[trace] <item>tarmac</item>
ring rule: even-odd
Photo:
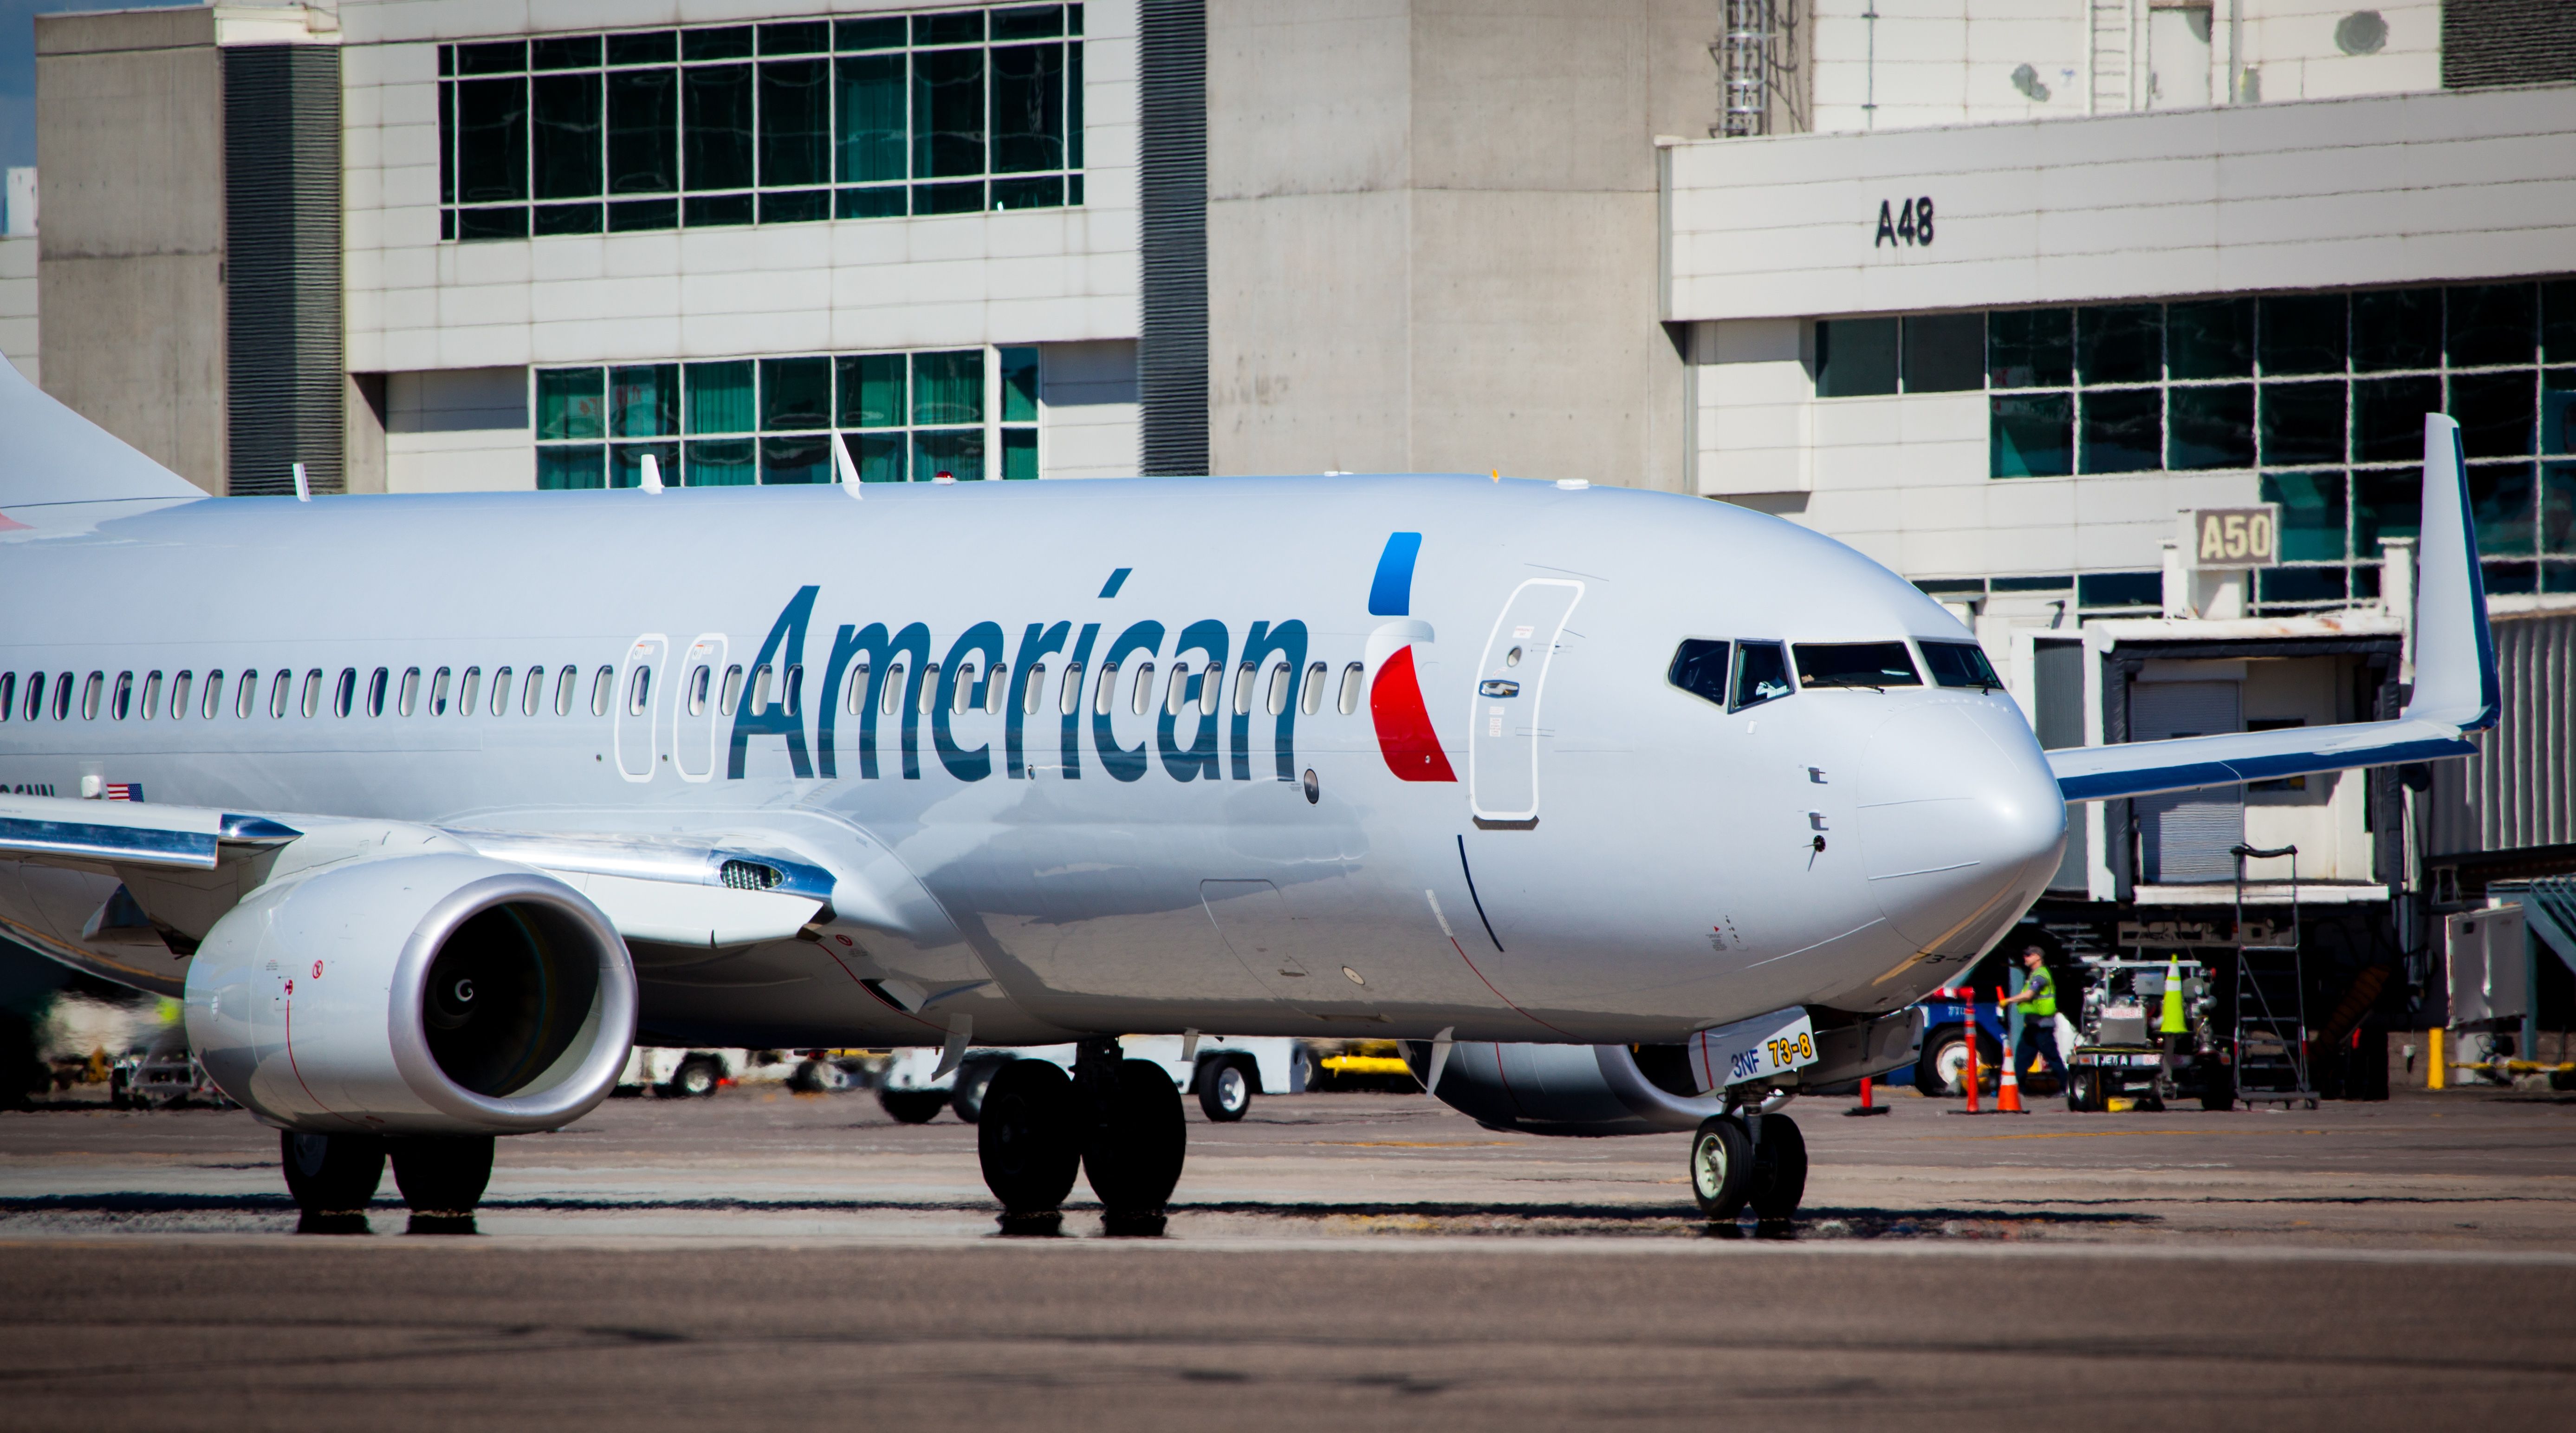
[[[1814,1166],[1800,1219],[1784,1229],[1708,1228],[1688,1200],[1684,1135],[1573,1141],[1487,1131],[1421,1095],[1266,1096],[1231,1126],[1189,1115],[1190,1163],[1159,1237],[1110,1232],[1081,1184],[1051,1238],[1004,1234],[978,1175],[972,1126],[895,1124],[866,1093],[809,1096],[747,1087],[700,1100],[619,1099],[561,1133],[504,1140],[475,1238],[412,1236],[388,1178],[365,1237],[300,1236],[276,1169],[276,1136],[239,1111],[114,1112],[76,1102],[0,1120],[0,1427],[693,1428],[813,1421],[1088,1428],[1283,1428],[1392,1417],[1444,1427],[1703,1426],[1732,1412],[1953,1426],[2441,1427],[2497,1416],[2552,1427],[2576,1394],[2576,1096],[2461,1090],[2305,1110],[2071,1115],[2049,1100],[2025,1116],[1959,1117],[1956,1103],[1897,1095],[1884,1118],[1842,1118],[1848,1099],[1794,1102]]]

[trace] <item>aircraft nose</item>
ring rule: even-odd
[[[2053,775],[2027,726],[1998,700],[1922,706],[1895,717],[1873,735],[1862,764],[1857,813],[1865,875],[1885,919],[1926,953],[1966,958],[1980,953],[2016,921],[2056,869],[2065,836],[2065,805]]]

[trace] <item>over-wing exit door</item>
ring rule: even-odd
[[[1544,683],[1560,633],[1584,591],[1584,583],[1567,579],[1539,578],[1525,580],[1509,599],[1488,640],[1479,667],[1469,731],[1470,809],[1477,818],[1496,821],[1527,821],[1537,817],[1540,704]]]
[[[635,639],[620,668],[613,697],[615,713],[612,740],[620,773],[631,782],[650,781],[656,773],[658,736],[655,713],[662,696],[661,667],[670,643],[663,634],[648,634]]]

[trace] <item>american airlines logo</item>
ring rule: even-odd
[[[1255,780],[1257,722],[1268,722],[1269,775],[1284,783],[1298,780],[1294,734],[1299,715],[1316,715],[1332,677],[1327,664],[1310,662],[1310,637],[1303,620],[1255,621],[1240,633],[1216,618],[1173,624],[1149,618],[1127,624],[1028,622],[1014,635],[999,621],[975,622],[938,653],[925,622],[844,624],[833,632],[814,692],[810,730],[799,677],[743,702],[731,729],[725,775],[741,780],[754,737],[780,737],[794,777],[826,779],[922,778],[925,726],[930,754],[950,777],[967,782],[1048,774],[1081,780],[1092,763],[1119,783],[1139,781],[1157,766],[1174,781]],[[1430,638],[1428,626],[1408,619],[1419,533],[1392,534],[1370,589],[1371,615],[1397,618],[1372,632],[1364,659],[1345,669],[1340,709],[1349,712],[1365,670],[1375,669],[1368,696],[1372,723],[1391,772],[1411,782],[1456,780],[1428,718],[1415,669],[1413,644]],[[783,607],[753,661],[754,671],[804,669],[820,586],[807,584]],[[969,746],[957,732],[960,717],[998,712],[1003,719],[998,759],[989,739]],[[1122,743],[1116,723],[1122,707],[1132,716],[1152,715],[1152,732]],[[1108,579],[1099,597],[1115,598],[1132,569],[1120,568]],[[1165,669],[1159,692],[1152,679],[1157,664]]]

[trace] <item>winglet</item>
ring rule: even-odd
[[[2415,614],[2414,685],[2403,717],[2440,723],[2466,731],[2494,727],[2500,706],[2499,680],[2456,420],[2431,412],[2425,419],[2419,583]]]
[[[202,498],[208,494],[50,397],[6,362],[0,362],[0,508],[117,500]]]

